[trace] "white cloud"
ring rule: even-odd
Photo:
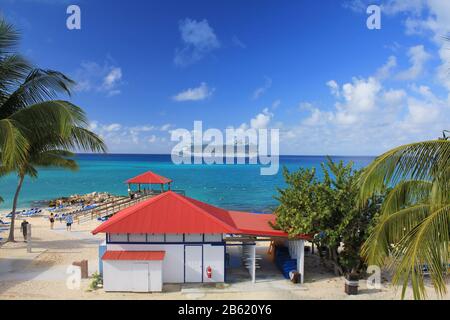
[[[383,80],[389,77],[390,77],[392,71],[397,65],[397,60],[395,56],[391,56],[387,59],[389,60],[383,66],[378,69],[375,77],[380,80]]]
[[[273,113],[269,112],[268,108],[265,108],[263,111],[250,120],[250,127],[253,129],[267,129],[273,117]]]
[[[118,131],[123,127],[120,124],[114,123],[103,127],[103,129],[107,132],[113,132]]]
[[[264,93],[272,87],[272,79],[268,77],[265,77],[265,82],[263,86],[256,89],[253,94],[252,98],[255,100],[259,99]]]
[[[439,98],[427,86],[411,87],[411,91],[400,89],[386,88],[384,84],[374,77],[356,78],[338,88],[342,94],[331,109],[322,109],[311,103],[302,103],[302,111],[308,111],[309,115],[295,125],[281,127],[281,151],[285,154],[332,154],[363,155],[376,155],[401,144],[436,138],[440,133],[450,122],[450,100]]]
[[[448,41],[444,41],[443,37],[450,34],[450,1],[436,0],[413,0],[409,1],[399,0],[389,0],[383,2],[383,12],[393,15],[398,14],[402,14],[406,16],[405,21],[405,33],[423,35],[427,38],[431,38],[435,44],[439,47],[439,55],[441,62],[437,70],[436,78],[443,87],[450,91],[450,78],[448,75],[448,70],[450,66],[450,57]],[[412,75],[415,75],[413,70]]]
[[[120,88],[122,84],[122,70],[119,66],[112,65],[108,60],[101,65],[95,62],[82,62],[79,69],[75,73],[75,79],[77,83],[74,91],[83,92],[99,92],[104,93],[108,96],[116,95],[121,93]]]
[[[104,87],[108,90],[112,89],[113,88],[117,85],[117,83],[121,81],[122,77],[122,72],[121,68],[117,67],[113,67],[108,74],[104,77],[103,82]]]
[[[279,99],[275,100],[272,104],[272,108],[273,110],[278,109],[281,104],[281,100]]]
[[[207,85],[205,82],[201,83],[199,87],[194,88],[190,88],[186,90],[179,93],[173,97],[173,101],[174,100],[178,102],[191,101],[199,101],[204,100],[211,96],[214,93],[215,89],[210,89]]]
[[[339,87],[338,83],[334,80],[331,80],[326,83],[326,84],[330,89],[332,94],[337,97],[341,96],[340,95]]]
[[[214,50],[220,47],[220,43],[214,31],[210,26],[207,20],[198,21],[187,18],[179,22],[179,28],[183,45],[182,49],[176,49],[176,52],[174,60],[175,64],[179,66],[186,66],[197,62]]]
[[[420,76],[423,72],[424,68],[424,64],[432,57],[425,49],[423,45],[419,45],[412,47],[408,50],[408,56],[411,64],[410,68],[404,71],[400,72],[396,77],[400,80],[414,80]]]
[[[89,128],[105,140],[110,152],[121,153],[133,153],[137,151],[141,153],[169,153],[171,149],[172,145],[169,138],[169,129],[173,126],[172,124],[156,125],[143,124],[139,125],[129,126],[117,123],[103,123],[96,121],[92,121]]]
[[[160,130],[163,131],[168,131],[174,126],[171,124],[165,124],[161,126]]]

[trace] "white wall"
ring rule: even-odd
[[[148,264],[149,269],[150,283],[149,292],[158,292],[162,291],[162,276],[163,272],[162,261],[114,261],[108,260],[103,262],[103,279],[105,291],[109,291],[132,292],[133,290],[133,273],[133,263],[143,263]],[[141,281],[148,281],[144,277]]]
[[[204,262],[203,261],[204,269],[204,282],[224,282],[225,277],[224,272],[225,272],[224,267],[224,259],[225,251],[224,253],[225,247],[223,246],[214,246],[205,244],[203,248],[203,252],[204,256],[203,258]],[[206,268],[211,265],[212,273],[212,277],[210,280],[206,275]]]
[[[111,251],[166,251],[165,257],[163,261],[163,283],[184,283],[184,245],[172,244],[157,244],[153,245],[149,244],[108,244],[107,249]]]
[[[111,251],[165,251],[166,253],[163,262],[163,283],[184,283],[184,244],[178,244],[110,244],[107,245],[107,249]],[[205,282],[224,282],[225,277],[224,274],[224,250],[225,250],[224,246],[214,246],[206,244],[203,247],[203,278]],[[206,275],[206,269],[208,265],[212,267],[212,279],[208,279]]]

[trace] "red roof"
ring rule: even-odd
[[[131,184],[165,184],[173,182],[171,181],[173,180],[158,175],[150,171],[147,172],[130,179],[126,181],[126,183]]]
[[[228,211],[237,228],[244,234],[250,235],[267,236],[274,236],[285,237],[288,235],[283,231],[279,230],[275,230],[271,225],[271,223],[274,224],[276,219],[275,215],[271,214],[257,214],[244,212]]]
[[[95,229],[92,233],[128,233],[132,234],[143,233],[173,233],[177,234],[190,233],[214,233],[243,234],[261,236],[287,237],[289,235],[282,231],[273,229],[269,222],[275,223],[275,215],[271,214],[257,214],[242,212],[228,211],[170,191],[168,191],[148,200],[142,202],[121,211]]]
[[[160,261],[164,259],[165,255],[165,251],[106,251],[102,257],[102,260],[135,260]]]
[[[150,199],[123,210],[116,214],[93,231],[93,235],[101,232],[114,233],[236,233],[239,231],[233,226],[233,221],[226,210],[220,209],[170,191],[168,191]]]

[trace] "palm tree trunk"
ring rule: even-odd
[[[24,177],[25,176],[21,175],[19,176],[19,180],[16,191],[14,196],[13,203],[12,211],[11,215],[10,234],[9,232],[8,242],[15,242],[14,233],[15,217],[16,213],[17,205],[19,194],[21,190],[24,179]]]

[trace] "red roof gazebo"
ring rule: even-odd
[[[129,193],[131,190],[131,185],[138,185],[139,189],[140,192],[141,190],[141,185],[155,185],[153,184],[161,185],[161,191],[164,192],[164,185],[168,184],[169,189],[170,191],[172,180],[170,179],[156,174],[151,171],[149,171],[127,180],[126,182],[129,186]]]

